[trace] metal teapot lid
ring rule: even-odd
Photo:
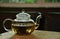
[[[15,21],[20,22],[27,22],[31,21],[34,22],[31,18],[29,14],[24,12],[23,10],[22,12],[16,15],[16,19],[14,19]]]

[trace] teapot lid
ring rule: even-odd
[[[22,12],[16,15],[16,19],[14,19],[15,21],[22,22],[26,22],[29,21],[27,22],[31,21],[34,22],[31,18],[29,14],[27,13],[24,12],[26,11],[22,11]]]

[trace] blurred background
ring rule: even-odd
[[[24,8],[25,12],[26,12],[30,14],[32,19],[35,21],[36,17],[39,15],[39,11],[41,13],[42,17],[41,19],[38,19],[40,25],[39,26],[37,30],[42,30],[51,31],[60,32],[60,0],[0,0],[0,33],[2,33],[6,32],[3,27],[3,23],[4,19],[8,18],[15,19],[16,18],[16,14],[20,13]],[[11,26],[11,22],[9,21],[7,21],[6,26]]]

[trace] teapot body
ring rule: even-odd
[[[11,25],[11,28],[14,33],[21,34],[30,34],[35,30],[35,26],[36,26],[33,22],[29,21],[30,22],[26,21],[28,22],[19,22],[13,21]]]
[[[25,11],[21,11],[23,12],[16,15],[16,19],[13,20],[9,18],[4,20],[3,22],[3,26],[6,31],[11,31],[11,30],[15,33],[19,35],[23,34],[24,36],[24,34],[27,35],[31,34],[34,30],[38,28],[39,24],[37,22],[38,20],[37,19],[42,15],[37,16],[36,21],[35,23],[34,20],[31,19],[29,14],[24,12]],[[5,26],[6,21],[8,21],[8,20],[12,22],[11,25],[11,29],[7,29]],[[8,26],[7,25],[7,27],[8,27]]]

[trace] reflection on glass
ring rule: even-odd
[[[57,2],[60,2],[60,0],[57,0]]]
[[[45,0],[45,2],[52,3],[53,0]]]
[[[9,2],[9,0],[0,0],[0,2]]]
[[[56,3],[60,2],[60,0],[45,0],[46,3]]]
[[[0,0],[0,2],[5,2],[5,3],[9,2],[12,3],[10,2],[15,3],[36,3],[37,0]]]
[[[56,1],[58,0],[53,0],[54,3],[58,2]]]
[[[36,3],[38,1],[36,0],[24,0],[25,3]]]

